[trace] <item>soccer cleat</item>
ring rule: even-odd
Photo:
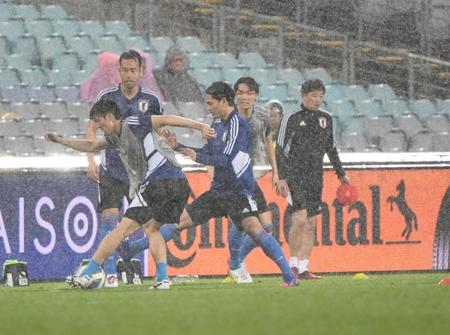
[[[130,249],[129,240],[130,239],[126,238],[122,240],[117,248],[118,249],[116,249],[120,256],[124,261],[128,261],[130,260],[132,256],[130,256]]]
[[[71,286],[75,287],[79,287],[83,289],[89,289],[93,281],[93,278],[89,276],[85,275],[74,275],[72,281],[73,285]]]
[[[298,268],[294,266],[295,267],[291,267],[291,270],[293,274],[297,277],[298,277],[299,273],[299,272]]]
[[[241,284],[248,284],[253,283],[253,281],[252,277],[246,268],[245,263],[241,263],[240,274],[239,272],[238,283]]]
[[[237,279],[238,277],[236,273],[235,274],[236,270],[231,270],[230,269],[229,274],[225,279],[223,279],[222,283],[227,284],[233,284],[237,283]]]
[[[107,276],[106,274],[106,279],[104,285],[105,288],[116,288],[119,286],[118,282],[118,278],[116,274],[108,274]]]
[[[294,287],[299,285],[299,279],[296,277],[295,277],[289,282],[282,282],[280,285],[280,287],[285,288],[290,287]]]
[[[298,275],[298,278],[304,280],[315,280],[322,279],[322,276],[320,276],[311,272],[307,271],[304,271]]]
[[[76,287],[76,284],[74,282],[74,276],[72,275],[70,275],[66,277],[65,282],[71,287]]]
[[[222,283],[229,284],[236,284],[234,283],[241,284],[248,284],[253,282],[252,278],[248,272],[246,271],[245,267],[242,267],[237,269],[229,271],[229,275],[222,281]]]
[[[166,280],[158,281],[153,285],[149,287],[149,289],[154,290],[166,290],[170,289],[171,284],[169,280],[168,279],[164,279]]]

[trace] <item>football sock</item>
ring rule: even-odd
[[[176,233],[177,235],[178,231],[178,228],[177,230],[176,224],[165,224],[161,226],[160,231],[161,234],[166,243],[167,242],[171,240],[172,240]]]
[[[255,238],[255,242],[263,249],[264,253],[276,263],[280,269],[282,273],[284,283],[285,282],[290,282],[295,278],[278,243],[273,236],[263,229]]]
[[[159,282],[163,280],[167,280],[168,279],[167,270],[167,263],[163,262],[156,264],[156,280]]]
[[[240,264],[241,262],[239,257],[239,253],[241,248],[242,241],[244,234],[244,232],[239,230],[238,229],[235,225],[236,224],[231,224],[228,237],[230,258],[230,269],[233,270],[240,268]]]
[[[88,264],[87,266],[81,274],[82,275],[84,275],[91,276],[101,268],[101,265],[92,259],[90,259]]]
[[[240,263],[242,263],[247,255],[254,249],[257,245],[253,240],[248,234],[244,234],[244,236],[242,240],[241,247],[239,253],[239,257]],[[273,232],[272,231],[273,227],[272,223],[268,223],[262,227],[269,233]]]
[[[289,264],[291,268],[296,267],[298,270],[298,258],[296,257],[290,257]]]
[[[308,270],[309,262],[309,260],[307,259],[303,259],[298,262],[298,267],[299,273],[302,273]]]
[[[99,235],[100,241],[110,232],[115,229],[117,225],[120,220],[119,216],[115,215],[106,215],[101,218],[101,222],[99,230]],[[117,254],[115,251],[112,256],[106,259],[103,265],[106,275],[113,274],[117,274],[116,267],[116,262],[118,258]]]

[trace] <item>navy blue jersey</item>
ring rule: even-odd
[[[215,139],[209,139],[206,145],[197,151],[197,162],[207,165],[214,166],[214,175],[211,190],[223,194],[252,195],[256,185],[253,174],[253,166],[250,154],[251,152],[252,135],[249,123],[234,110],[226,121],[216,119],[211,126],[215,129],[216,135]]]
[[[135,114],[162,115],[162,107],[159,99],[154,93],[140,86],[139,90],[135,97],[130,100],[124,96],[120,89],[120,85],[117,84],[100,92],[97,97],[97,101],[104,99],[108,99],[114,101],[119,107],[122,119],[124,119]],[[115,148],[113,147],[109,147],[101,152],[101,158],[100,175],[107,175],[113,178],[126,182],[128,182],[128,178],[126,170],[123,165]]]

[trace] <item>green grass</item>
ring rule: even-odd
[[[298,288],[278,288],[279,278],[256,278],[253,285],[223,285],[220,279],[201,279],[197,282],[174,285],[170,291],[149,291],[150,280],[146,281],[144,286],[122,286],[116,289],[85,291],[70,288],[63,283],[33,283],[30,287],[12,288],[0,287],[0,334],[148,334],[196,334],[227,334],[231,335],[250,334],[399,334],[450,334],[450,286],[436,285],[441,278],[450,276],[446,274],[409,274],[371,275],[368,280],[353,280],[351,275],[341,276],[330,275],[319,281],[303,281]]]

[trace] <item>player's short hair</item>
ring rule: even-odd
[[[115,119],[120,119],[121,115],[120,110],[118,106],[114,101],[107,99],[102,99],[95,103],[92,108],[91,108],[89,117],[91,120],[95,120],[95,118],[100,117],[105,117],[109,112],[113,115]]]
[[[247,85],[250,90],[256,92],[256,94],[259,94],[259,86],[257,82],[251,77],[241,77],[235,82],[234,87],[235,93],[238,89],[240,84],[244,84]]]
[[[324,83],[319,79],[311,79],[304,82],[301,87],[301,93],[303,94],[307,94],[314,91],[321,91],[324,93],[326,92]]]
[[[234,106],[235,93],[231,87],[226,83],[222,81],[218,82],[215,82],[208,87],[205,92],[208,95],[219,101],[224,98],[226,99],[230,106]]]
[[[128,59],[126,60],[132,59],[136,60],[138,63],[138,64],[140,68],[143,64],[143,59],[141,55],[135,50],[132,49],[122,53],[119,59],[119,66],[122,62],[122,60]]]

